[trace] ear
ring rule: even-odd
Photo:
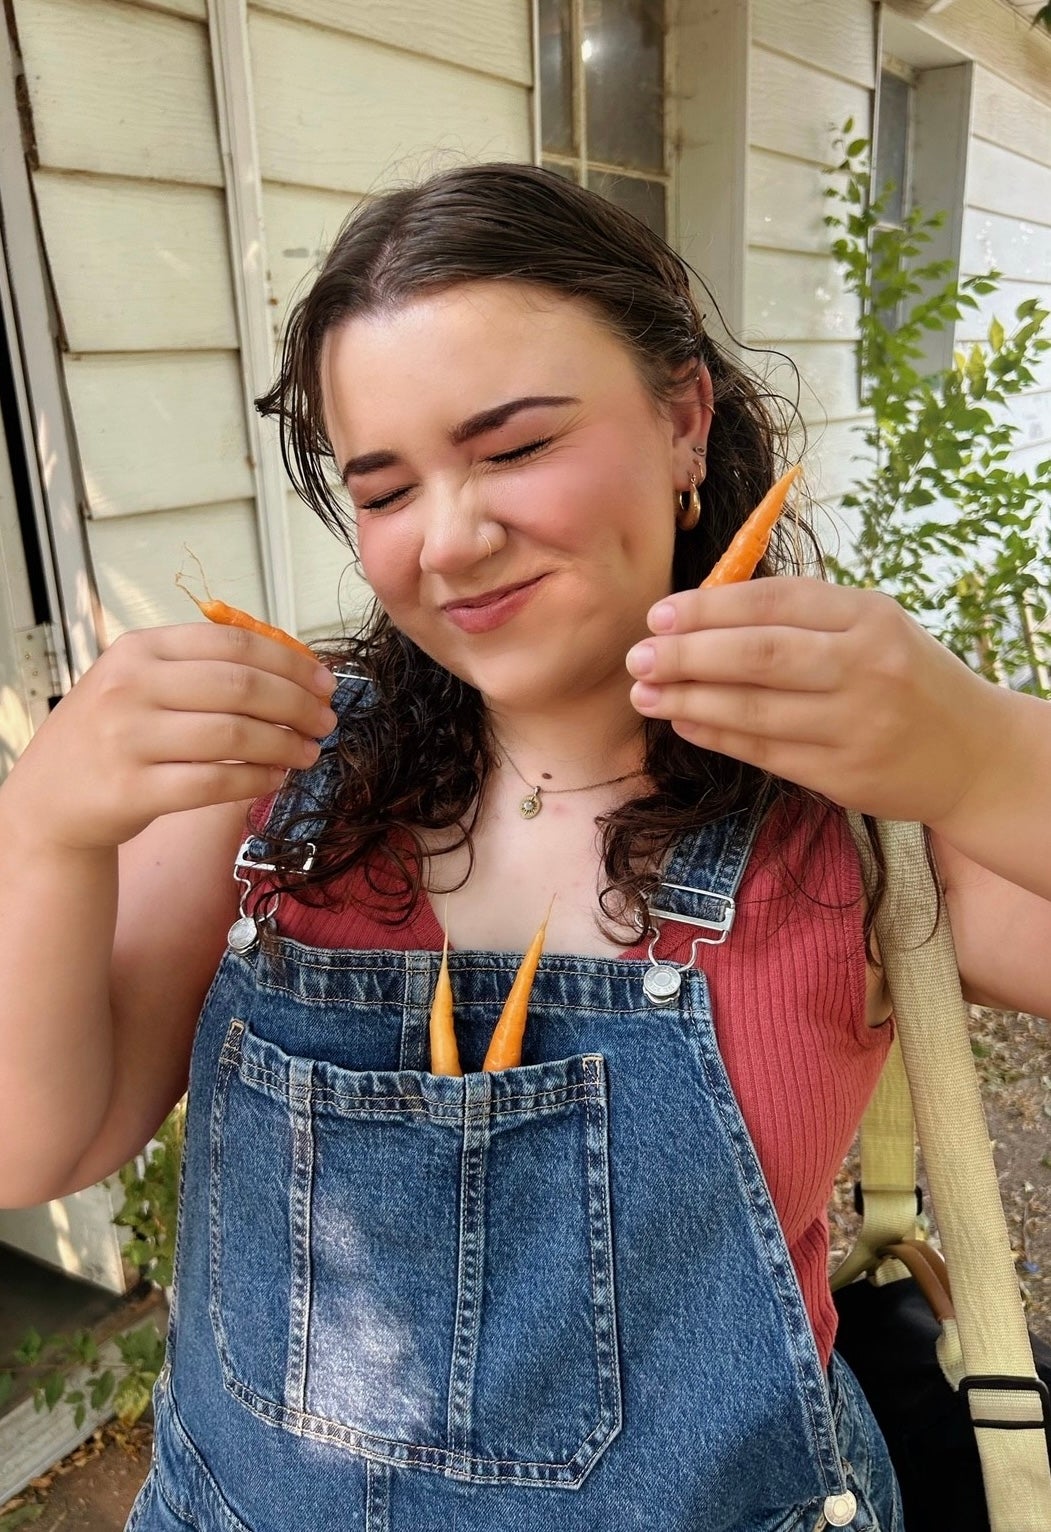
[[[670,408],[672,427],[673,464],[676,484],[682,491],[690,488],[691,476],[701,481],[704,476],[704,458],[695,454],[694,448],[706,449],[714,405],[714,395],[711,377],[707,366],[692,364]]]

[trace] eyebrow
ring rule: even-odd
[[[453,445],[461,445],[485,433],[498,428],[519,413],[527,409],[580,404],[580,399],[574,396],[525,396],[482,411],[461,422],[450,431],[449,438]],[[361,477],[399,463],[398,455],[389,450],[379,450],[348,459],[342,470],[341,477],[344,483],[351,477]]]

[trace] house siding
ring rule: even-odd
[[[850,117],[860,133],[868,132],[874,83],[874,16],[870,0],[848,0],[787,8],[772,0],[753,0],[749,61],[748,186],[745,263],[744,338],[750,346],[783,351],[791,362],[772,357],[764,368],[769,381],[788,398],[797,400],[807,443],[808,487],[827,513],[820,530],[836,544],[850,530],[830,511],[856,469],[851,458],[863,448],[854,431],[860,421],[854,341],[858,317],[857,303],[845,289],[829,248],[824,192],[835,132]]]
[[[35,153],[33,183],[61,328],[62,362],[81,469],[88,542],[106,640],[133,626],[184,620],[190,612],[172,577],[185,559],[183,544],[215,552],[208,569],[230,599],[257,609],[263,600],[239,366],[218,127],[215,114],[208,35],[201,6],[144,6],[121,0],[15,0],[14,13],[26,79]],[[216,550],[211,514],[219,509],[214,526],[225,534]]]
[[[958,345],[985,338],[991,318],[997,316],[1010,334],[1015,308],[1023,299],[1036,298],[1051,311],[1051,106],[1044,105],[985,68],[975,67],[972,135],[968,164],[961,250],[961,274],[966,276],[998,270],[1002,278],[998,292],[987,297],[978,311],[966,317],[957,334]],[[1029,471],[1051,456],[1051,357],[1048,353],[1037,366],[1034,386],[1012,401],[1010,415],[1020,429],[1012,463]]]
[[[79,457],[89,549],[107,642],[127,628],[183,620],[193,614],[172,580],[191,547],[204,563],[217,595],[257,612],[267,609],[230,253],[222,154],[205,0],[13,0],[27,89],[33,185],[59,319],[63,370]],[[404,0],[382,8],[356,0],[265,0],[247,10],[268,275],[268,310],[276,341],[285,317],[355,203],[383,186],[415,180],[432,168],[481,158],[533,160],[529,0]],[[350,555],[289,492],[292,574],[299,631],[310,637],[330,633],[361,607],[367,594],[349,566]]]

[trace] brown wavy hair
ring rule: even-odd
[[[366,202],[344,223],[314,283],[289,316],[278,379],[256,407],[279,423],[282,456],[297,493],[352,550],[355,528],[325,428],[319,359],[327,332],[353,318],[393,309],[421,295],[476,281],[508,281],[546,288],[587,307],[625,346],[657,405],[665,406],[700,363],[708,366],[715,395],[707,447],[704,512],[697,529],[677,534],[673,560],[673,588],[696,587],[787,462],[788,430],[802,431],[797,411],[706,333],[685,263],[664,241],[629,213],[553,173],[527,165],[504,163],[463,166]],[[326,649],[324,658],[358,672],[368,683],[353,719],[322,758],[321,778],[291,779],[271,814],[266,855],[278,869],[270,886],[311,903],[334,903],[333,885],[355,867],[364,869],[379,917],[395,923],[407,918],[419,896],[427,855],[420,831],[459,829],[454,846],[471,848],[471,829],[495,752],[481,696],[412,643],[375,603],[358,631]],[[661,720],[644,720],[645,769],[654,787],[599,819],[606,881],[600,903],[607,922],[646,918],[643,893],[675,841],[688,831],[764,799],[813,816],[815,827],[829,810],[826,800],[744,763],[692,746]],[[777,532],[756,576],[821,570],[820,552],[807,525],[797,516]],[[303,828],[309,820],[319,852],[309,874],[299,874]],[[301,789],[318,779],[325,785],[304,802]]]

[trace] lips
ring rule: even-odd
[[[476,596],[460,598],[444,605],[442,610],[453,624],[466,633],[487,632],[506,623],[527,605],[544,576],[539,576],[530,580],[497,588]]]

